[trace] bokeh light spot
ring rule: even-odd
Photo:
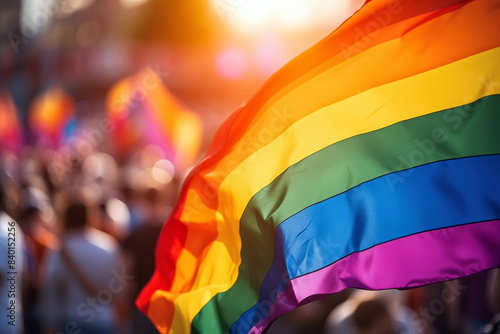
[[[245,57],[242,51],[235,48],[229,48],[221,51],[218,55],[216,61],[216,66],[218,74],[222,77],[229,80],[234,80],[240,78],[244,74],[246,65]]]

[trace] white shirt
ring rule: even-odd
[[[88,227],[83,231],[70,232],[64,235],[64,243],[68,254],[86,280],[100,290],[92,295],[86,291],[62,257],[60,251],[50,251],[47,256],[46,262],[44,266],[45,278],[40,301],[42,322],[46,327],[56,329],[66,325],[70,322],[90,327],[108,326],[116,324],[113,307],[113,301],[124,291],[127,284],[126,280],[117,278],[122,270],[119,266],[119,245],[111,236],[94,228]]]

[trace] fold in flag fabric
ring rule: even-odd
[[[202,129],[202,123],[198,116],[192,112],[173,96],[156,73],[152,69],[146,68],[134,75],[123,79],[116,83],[110,90],[107,100],[107,112],[114,126],[113,139],[117,153],[121,155],[126,155],[148,144],[155,145],[164,151],[165,157],[172,161],[176,166],[182,168],[191,167],[198,155],[201,143]]]
[[[330,35],[283,67],[244,105],[221,126],[206,157],[190,173],[157,244],[155,273],[136,301],[162,333],[262,333],[279,316],[300,305],[349,287],[368,289],[410,288],[466,276],[500,266],[500,173],[500,2],[493,0],[462,1],[442,0],[402,1],[374,0],[367,3]]]

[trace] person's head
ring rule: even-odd
[[[66,231],[82,229],[87,225],[88,221],[88,209],[86,205],[80,202],[71,202],[67,206],[63,216],[63,227]]]
[[[384,303],[376,299],[372,299],[360,303],[355,310],[352,315],[353,322],[361,334],[390,334],[395,333],[394,328],[393,320],[387,308]]]

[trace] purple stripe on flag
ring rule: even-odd
[[[306,299],[311,302],[316,294],[319,299],[322,295],[335,293],[349,287],[373,290],[416,287],[441,281],[454,279],[500,266],[500,243],[499,239],[500,231],[500,220],[489,221],[451,227],[419,233],[380,244],[366,250],[352,254],[322,269],[296,278],[291,280],[284,291],[277,294],[276,299],[270,307],[268,316],[251,329],[250,333],[260,333],[275,319],[281,315],[295,308]]]

